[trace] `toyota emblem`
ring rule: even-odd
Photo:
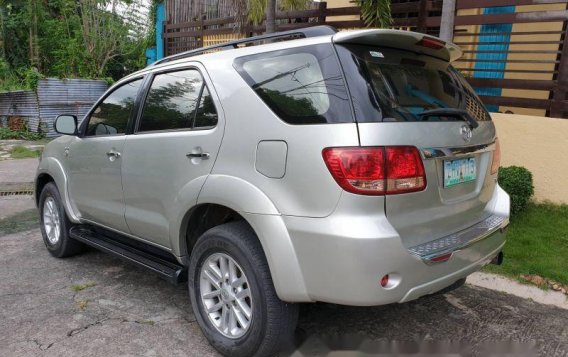
[[[472,136],[472,131],[469,126],[465,125],[462,125],[460,129],[460,133],[462,137],[465,142],[469,142],[471,140]]]

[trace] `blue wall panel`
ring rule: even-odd
[[[151,48],[147,48],[146,51],[147,65],[151,64],[160,59],[164,57],[164,46],[163,31],[163,27],[165,20],[165,7],[164,3],[159,3],[156,7],[156,19],[155,26],[156,42],[156,46]]]
[[[501,33],[503,32],[510,33],[512,29],[512,24],[492,24],[490,25],[482,25],[480,31],[483,36],[479,36],[479,43],[477,47],[477,51],[508,51],[509,48],[510,34],[501,34],[489,35],[492,33]],[[476,53],[477,60],[474,67],[475,71],[473,76],[477,78],[504,78],[504,72],[484,71],[482,70],[504,70],[506,66],[506,62],[480,62],[479,60],[507,60],[507,53]],[[484,8],[483,14],[515,13],[515,6],[505,6],[503,7],[498,7]],[[476,88],[476,92],[480,95],[495,96],[501,96],[502,88]],[[487,107],[488,111],[498,111],[498,106],[492,105]],[[503,44],[484,44],[484,42],[507,42]]]

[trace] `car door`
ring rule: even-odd
[[[67,149],[70,197],[75,208],[79,213],[82,219],[123,232],[129,231],[124,218],[124,204],[121,173],[122,154],[124,147],[127,130],[133,115],[138,92],[142,85],[143,79],[138,78],[119,85],[107,94],[90,112],[81,126],[81,134]]]
[[[127,223],[133,235],[160,246],[169,247],[170,225],[184,207],[196,203],[199,191],[212,168],[220,145],[223,132],[223,119],[218,109],[219,104],[214,97],[211,84],[205,81],[202,70],[196,67],[154,73],[148,81],[145,97],[134,134],[126,138],[122,164],[123,184],[126,208],[125,213]]]

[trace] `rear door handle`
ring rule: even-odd
[[[200,158],[206,160],[204,159],[209,159],[210,155],[209,153],[187,153],[186,156],[190,158]]]

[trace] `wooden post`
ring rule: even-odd
[[[426,31],[426,20],[428,16],[427,6],[428,4],[428,0],[420,0],[419,4],[419,8],[417,22],[417,27],[416,31],[418,32],[425,33]]]
[[[206,16],[204,15],[203,14],[200,18],[200,32],[201,30],[200,40],[198,43],[198,47],[195,48],[198,48],[203,47],[204,45],[204,33],[205,35],[204,23]]]
[[[550,112],[550,117],[562,118],[566,118],[565,114],[565,105],[568,86],[568,27],[566,21],[564,24],[564,31],[562,35],[562,47],[560,57],[560,62],[558,65],[558,73],[556,79],[556,86],[553,91]]]
[[[325,24],[326,20],[326,16],[327,2],[323,1],[325,2],[320,2],[318,5],[319,14],[318,15],[318,24]]]
[[[168,21],[164,21],[162,25],[162,30],[163,50],[163,56],[165,57],[170,55],[171,54],[169,49],[170,45],[170,39],[168,38],[166,38],[167,28],[167,24],[171,23],[170,22],[169,19]]]

